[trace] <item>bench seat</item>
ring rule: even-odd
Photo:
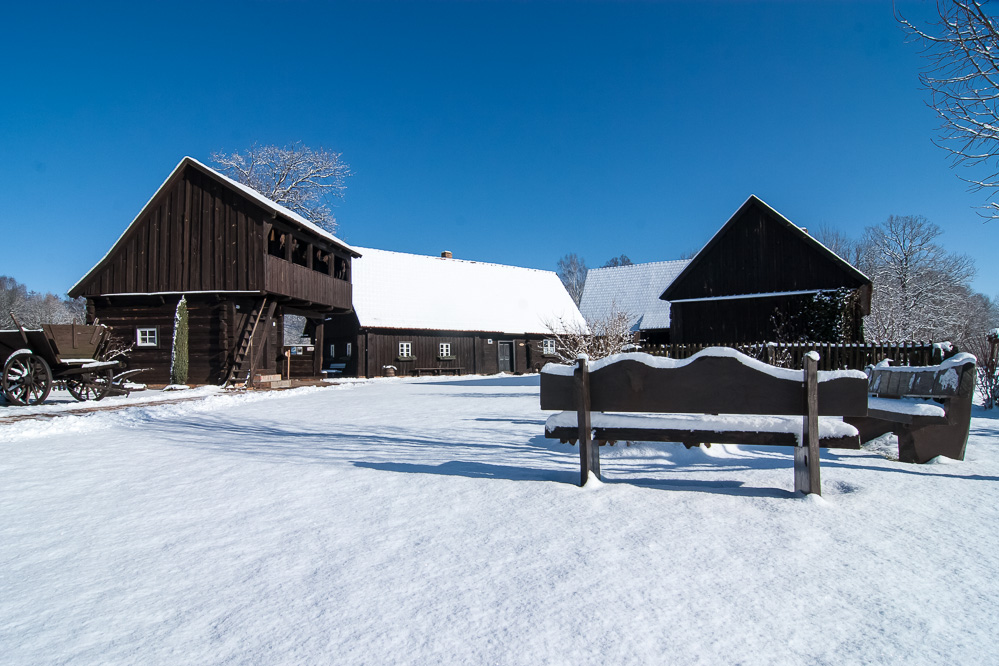
[[[690,445],[704,443],[797,446],[802,434],[803,424],[801,416],[717,415],[693,414],[627,414],[592,412],[590,417],[595,441],[641,441],[676,442]],[[838,417],[819,417],[820,448],[860,449],[859,430]],[[550,415],[546,422],[546,436],[570,441],[578,438],[577,413],[572,410]]]
[[[905,398],[897,399],[889,398],[869,397],[868,417],[913,425],[929,425],[938,424],[942,425],[948,422],[945,409],[937,403],[917,398]]]

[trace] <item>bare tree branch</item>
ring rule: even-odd
[[[941,123],[939,137],[934,143],[951,154],[953,166],[961,165],[969,167],[992,164],[986,175],[961,179],[968,182],[972,191],[990,190],[999,187],[999,171],[995,166],[999,159],[999,32],[995,19],[984,10],[987,0],[937,0],[938,19],[925,29],[917,26],[896,12],[896,18],[910,36],[923,45],[922,54],[927,63],[919,77],[921,83],[930,93],[929,105],[935,110]],[[999,206],[989,201],[997,192],[991,191],[980,215],[990,219],[999,218]]]
[[[557,273],[563,284],[577,306],[579,305],[583,291],[588,270],[584,260],[573,252],[559,259],[557,263]]]
[[[342,199],[346,188],[346,180],[351,174],[349,166],[341,160],[342,154],[321,148],[314,150],[298,142],[286,147],[253,145],[243,153],[212,153],[211,158],[220,170],[236,180],[252,188],[273,201],[305,217],[333,234],[338,226],[332,210],[335,199]]]

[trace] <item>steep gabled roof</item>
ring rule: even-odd
[[[857,287],[872,284],[868,277],[755,195],[751,195],[695,256],[659,297],[664,300],[671,301],[754,293],[758,294],[810,290],[820,290],[845,286]],[[731,288],[718,289],[710,281],[710,274],[719,275],[720,271],[712,269],[706,262],[724,263],[716,256],[727,242],[729,246],[734,244],[726,238],[753,213],[754,209],[785,236],[793,238],[796,251],[782,257],[768,257],[769,260],[804,262],[804,266],[813,267],[821,264],[828,269],[821,278],[806,275],[807,271],[800,270],[795,273],[797,284],[777,288],[761,289],[751,282],[756,276],[740,273],[740,278],[749,282],[742,291]],[[760,252],[763,248],[743,246],[738,248],[745,256]],[[761,238],[754,238],[761,244],[767,241]],[[751,261],[760,258],[752,255]],[[839,277],[833,280],[832,273]],[[730,254],[733,248],[727,247]]]
[[[86,282],[118,249],[134,226],[145,216],[147,211],[161,193],[170,187],[174,181],[182,177],[185,168],[190,167],[196,169],[242,195],[275,216],[311,235],[316,236],[344,250],[354,256],[359,256],[356,250],[332,234],[316,225],[297,213],[269,199],[251,188],[232,179],[191,157],[185,156],[172,171],[118,238],[108,251],[69,291],[71,293]]]
[[[560,320],[572,326],[586,326],[577,309],[555,272],[503,265],[363,248],[358,248],[362,256],[352,262],[353,304],[360,326],[366,328],[382,328],[544,334],[550,332],[549,325],[557,326]]]
[[[670,304],[658,298],[688,263],[686,259],[592,269],[588,271],[580,304],[580,312],[589,321],[600,321],[614,312],[628,314],[632,331],[659,329],[668,329],[670,325]]]

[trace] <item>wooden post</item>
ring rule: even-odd
[[[577,367],[574,373],[577,402],[577,432],[580,451],[580,469],[581,473],[580,486],[584,486],[588,479],[590,470],[599,478],[599,450],[592,440],[590,413],[590,390],[588,366],[588,358],[584,355],[580,355],[577,359]]]
[[[821,496],[818,417],[818,393],[817,370],[818,364],[817,353],[809,353],[804,356],[804,374],[805,404],[802,436],[795,448],[794,472],[795,478],[795,491],[807,494],[813,493]]]
[[[324,337],[324,332],[325,326],[324,319],[320,318],[315,324],[313,335],[314,350],[313,367],[313,375],[318,378],[322,377],[322,371],[323,367],[322,362],[325,342]]]

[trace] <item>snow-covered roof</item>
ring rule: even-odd
[[[580,304],[580,311],[587,320],[594,321],[604,319],[614,311],[628,314],[632,331],[670,328],[670,303],[658,298],[689,262],[685,259],[592,269],[588,271]]]
[[[232,179],[189,156],[185,156],[171,172],[104,255],[68,292],[72,292],[82,285],[113,253],[134,225],[143,218],[152,203],[163,189],[188,165],[192,165],[204,172],[220,180],[254,201],[259,205],[277,215],[344,249],[354,255],[358,254],[356,250],[335,236],[316,225],[297,213],[267,198],[255,190]]]
[[[353,304],[360,326],[370,328],[385,328],[546,334],[561,321],[571,326],[585,327],[585,322],[555,272],[496,264],[363,248],[357,248],[362,256],[352,262]]]

